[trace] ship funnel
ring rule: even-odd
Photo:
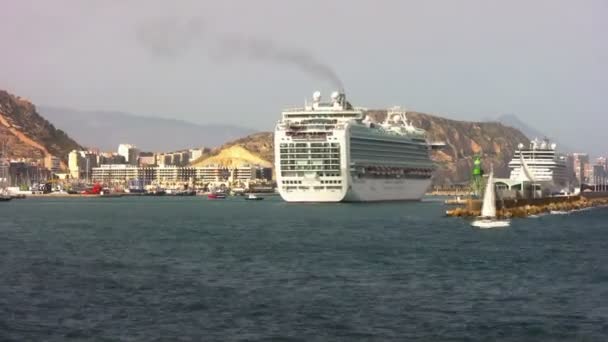
[[[331,98],[333,102],[339,101],[338,100],[340,96],[340,92],[336,91],[335,91],[331,94]]]
[[[320,102],[321,98],[321,92],[319,91],[315,91],[313,94],[313,102],[318,103]]]
[[[331,95],[332,104],[335,106],[339,106],[345,108],[347,107],[346,97],[344,93],[339,91],[334,91]]]

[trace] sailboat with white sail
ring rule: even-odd
[[[510,220],[501,220],[497,219],[496,212],[496,199],[493,169],[490,173],[484,194],[481,213],[481,216],[471,223],[472,227],[485,228],[491,228],[506,227],[510,225]]]

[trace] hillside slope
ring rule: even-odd
[[[446,143],[446,148],[433,153],[432,158],[439,165],[434,177],[434,184],[451,184],[469,181],[472,168],[473,159],[474,155],[481,155],[484,167],[487,171],[492,164],[497,177],[505,177],[509,175],[508,165],[519,143],[528,144],[529,140],[521,131],[497,122],[473,122],[452,120],[432,115],[416,112],[408,112],[407,117],[414,125],[427,131],[429,141],[441,141]],[[386,111],[382,110],[368,112],[372,117],[378,121],[384,120],[386,116]]]
[[[246,164],[253,165],[258,165],[269,168],[273,166],[271,162],[260,157],[259,153],[253,152],[239,145],[233,145],[223,149],[220,149],[218,154],[207,157],[193,163],[193,166],[198,167],[209,165],[219,165],[230,168],[238,167],[238,166]]]
[[[539,131],[539,130],[523,121],[515,115],[512,114],[500,115],[496,120],[504,125],[512,127],[517,129],[525,135],[531,139],[538,138],[538,139],[549,138],[552,142],[557,144],[558,150],[563,153],[570,153],[576,150],[571,147],[564,144],[550,135],[544,132]]]
[[[38,113],[35,106],[26,99],[10,94],[6,91],[0,90],[0,143],[4,144],[7,157],[12,158],[26,158],[39,159],[51,155],[58,157],[64,161],[66,161],[68,153],[72,150],[80,147],[78,143],[72,139],[64,132],[58,129]]]
[[[452,120],[426,114],[414,112],[409,112],[407,115],[414,125],[427,130],[429,140],[446,142],[446,147],[439,151],[433,152],[432,158],[437,162],[438,166],[434,179],[434,185],[442,185],[466,182],[470,179],[473,159],[474,155],[481,155],[484,166],[488,170],[491,164],[498,176],[508,177],[508,163],[511,159],[516,148],[519,143],[526,143],[530,140],[517,129],[494,122],[471,122]],[[216,150],[213,154],[219,154],[223,150],[236,145],[244,148],[263,159],[273,161],[273,135],[270,131],[251,135],[228,143]],[[382,121],[386,116],[386,110],[371,110],[367,113],[376,121]]]

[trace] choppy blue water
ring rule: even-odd
[[[441,202],[313,205],[287,204],[275,198],[264,201],[225,200],[211,201],[201,198],[164,198],[32,199],[0,203],[0,340],[22,341],[37,340],[228,341],[244,340],[311,341],[487,341],[494,340],[517,341],[606,341],[608,333],[608,209],[598,209],[574,214],[513,221],[510,228],[498,230],[474,230],[464,220],[442,217],[445,209]]]

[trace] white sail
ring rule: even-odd
[[[489,176],[484,195],[481,213],[481,217],[488,218],[495,218],[496,216],[495,195],[493,175],[493,171],[491,171]]]
[[[523,153],[520,152],[520,161],[521,167],[523,172],[520,173],[520,177],[526,176],[525,177],[523,180],[533,182],[535,181],[533,176],[528,167],[528,166],[523,157]]]

